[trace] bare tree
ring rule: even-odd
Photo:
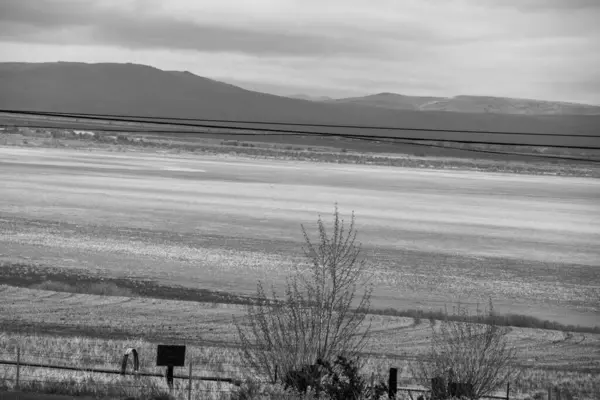
[[[441,382],[448,383],[452,382],[462,384],[464,389],[463,395],[472,399],[477,399],[489,394],[503,387],[512,380],[517,378],[520,372],[515,363],[517,351],[510,343],[507,336],[511,328],[494,325],[493,307],[490,299],[488,317],[479,313],[475,316],[469,316],[467,309],[458,307],[457,313],[462,317],[460,321],[445,320],[440,323],[438,328],[432,327],[431,348],[427,355],[413,366],[413,374],[425,386],[431,386],[433,378],[442,378]],[[446,391],[448,387],[444,386],[442,390]]]
[[[354,212],[350,225],[346,228],[336,205],[330,234],[320,216],[317,223],[319,240],[314,244],[303,225],[302,230],[305,242],[304,252],[307,262],[302,269],[297,265],[292,276],[286,279],[284,298],[279,298],[274,288],[269,298],[262,283],[258,283],[256,296],[259,300],[256,304],[248,306],[246,322],[235,321],[245,356],[251,367],[275,380],[277,373],[281,378],[288,372],[298,370],[304,366],[315,364],[317,360],[331,361],[338,355],[352,357],[362,350],[367,341],[370,325],[366,320],[370,308],[371,286],[363,279],[367,263],[360,257],[361,245],[356,243],[357,232],[354,227]],[[360,285],[364,287],[363,295],[356,295]]]

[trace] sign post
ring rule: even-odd
[[[157,350],[157,366],[167,366],[166,375],[166,379],[170,391],[173,387],[173,373],[174,367],[183,367],[185,363],[185,353],[186,347],[182,345],[158,345]]]

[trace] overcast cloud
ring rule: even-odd
[[[36,61],[131,62],[152,65],[162,69],[185,70],[250,88],[282,94],[303,93],[338,97],[375,93],[383,91],[407,94],[452,96],[460,94],[490,95],[584,102],[600,105],[600,23],[600,0],[216,0],[0,0],[0,61]]]

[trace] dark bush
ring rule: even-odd
[[[301,393],[307,393],[311,388],[317,395],[321,395],[330,400],[347,400],[370,399],[374,400],[378,399],[388,391],[388,387],[386,383],[382,381],[376,382],[371,387],[360,373],[358,359],[353,359],[342,356],[337,356],[333,362],[323,361],[319,360],[316,365],[304,366],[301,370],[295,371],[291,371],[284,377],[284,385],[286,389],[293,389]]]
[[[304,366],[299,370],[290,370],[285,376],[283,380],[284,388],[286,389],[293,389],[301,393],[307,393],[310,387],[315,390],[318,395],[322,390],[322,380],[326,375],[328,371],[324,367],[324,363],[318,362],[317,364]]]

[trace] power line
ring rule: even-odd
[[[8,128],[20,128],[43,129],[74,130],[114,133],[124,133],[165,134],[173,133],[174,134],[183,134],[206,135],[215,134],[215,132],[204,130],[183,130],[169,129],[165,130],[147,129],[145,130],[137,128],[132,129],[120,128],[103,128],[89,127],[81,128],[76,126],[56,125],[41,125],[19,124],[0,124],[1,127]],[[280,135],[267,133],[253,132],[240,132],[232,134],[238,136],[287,136],[283,134]],[[296,135],[288,135],[292,137]]]
[[[394,127],[386,126],[373,126],[326,124],[297,123],[285,122],[234,120],[171,117],[163,117],[131,115],[83,113],[72,113],[40,111],[10,110],[0,110],[0,113],[12,113],[28,115],[36,115],[62,117],[84,117],[90,119],[98,119],[127,122],[132,122],[128,119],[142,119],[151,121],[137,121],[135,122],[156,123],[167,123],[170,121],[191,121],[215,123],[242,124],[273,125],[296,126],[330,128],[354,129],[377,130],[391,130],[404,131],[458,133],[473,134],[505,135],[534,136],[592,138],[600,139],[600,135],[568,134],[558,134],[535,132],[517,132],[474,130],[461,130],[451,129],[429,128]]]
[[[437,148],[457,151],[514,156],[534,158],[549,160],[574,161],[590,163],[600,163],[600,160],[574,157],[554,155],[525,153],[489,150],[470,148],[463,148],[430,143],[422,143],[406,140],[434,140],[432,139],[410,139],[404,140],[400,138],[388,137],[382,139],[366,135],[362,136],[338,134],[320,134],[317,132],[313,132],[314,136],[326,137],[331,136],[356,139],[378,143],[400,144],[433,148]],[[130,129],[108,128],[97,128],[91,127],[86,130],[101,132],[124,133],[163,134],[177,134],[214,135],[216,132],[185,130],[150,130]],[[43,125],[26,125],[0,124],[0,126],[17,128],[48,129],[76,130],[73,126]],[[254,132],[241,132],[239,133],[231,133],[231,135],[252,137],[261,136],[302,136],[305,134],[285,134]],[[436,141],[452,143],[454,141],[441,139]],[[535,146],[521,144],[518,146],[529,147],[537,147]],[[226,129],[224,126],[219,128]],[[550,146],[540,146],[543,147],[552,147]]]
[[[509,155],[523,157],[546,159],[569,161],[574,161],[592,163],[600,163],[600,160],[564,156],[560,156],[536,154],[489,150],[469,148],[462,148],[440,145],[424,143],[418,143],[401,141],[397,141],[396,143],[407,144],[428,147],[470,152],[503,155]]]
[[[465,144],[500,145],[509,146],[558,148],[584,150],[600,150],[600,146],[582,146],[568,145],[546,144],[535,144],[508,142],[497,142],[474,140],[462,140],[443,138],[422,138],[394,136],[350,134],[335,132],[309,131],[266,128],[260,127],[243,127],[227,125],[194,124],[186,123],[175,123],[163,121],[154,121],[150,124],[160,125],[181,126],[199,128],[224,129],[233,130],[251,130],[261,132],[277,133],[280,134],[285,133],[308,136],[327,136],[340,137],[349,139],[380,140],[412,140],[434,142],[443,142]],[[98,120],[112,122],[148,123],[150,122],[132,118],[122,119],[116,119],[108,117],[88,116],[84,119]],[[45,116],[61,116],[60,114],[46,113]],[[593,136],[591,137],[600,139],[600,137]]]
[[[298,136],[309,135],[323,137],[331,136],[380,143],[382,142],[394,144],[405,144],[468,151],[475,151],[498,154],[510,154],[524,156],[536,156],[558,158],[547,155],[536,155],[528,153],[487,151],[478,149],[453,147],[429,143],[421,143],[413,141],[426,141],[443,142],[465,144],[489,144],[511,146],[516,146],[511,144],[488,142],[461,141],[449,139],[429,139],[373,136],[369,135],[349,135],[340,133],[306,132],[295,132],[278,134],[278,132],[272,133],[263,133],[261,129],[254,129],[259,132],[235,132],[230,134],[236,136]],[[125,133],[166,134],[184,134],[207,135],[215,134],[217,132],[204,131],[182,130],[150,130],[130,129],[108,128],[95,128],[92,127],[84,129],[101,132]],[[31,125],[1,124],[0,126],[7,127],[41,129],[68,129],[77,130],[73,127],[52,125]],[[554,147],[549,146],[518,144],[518,146],[527,147]],[[222,129],[229,129],[228,127],[222,126],[218,127]],[[570,148],[575,148],[570,146],[564,146]]]

